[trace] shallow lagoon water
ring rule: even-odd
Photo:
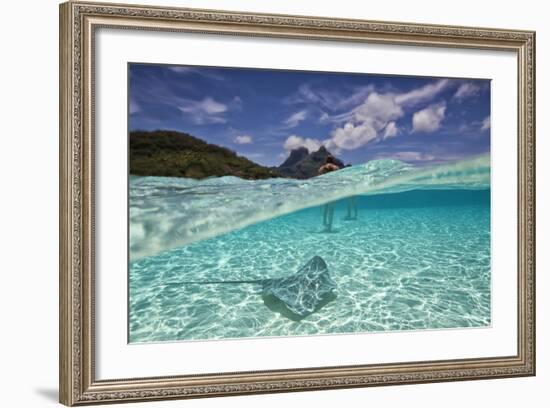
[[[414,189],[410,191],[358,196],[358,220],[345,220],[348,199],[337,200],[332,232],[323,232],[322,219],[323,206],[313,206],[265,220],[131,261],[129,269],[129,341],[136,342],[219,339],[268,336],[287,336],[401,330],[478,327],[489,325],[491,316],[490,279],[490,189],[476,182],[475,187],[430,190]],[[323,257],[336,286],[335,297],[314,313],[302,319],[291,318],[275,305],[265,303],[257,284],[198,285],[182,283],[192,281],[267,279],[291,275],[315,255]]]

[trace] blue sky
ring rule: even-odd
[[[374,159],[393,158],[419,165],[454,161],[488,152],[490,148],[490,80],[456,79],[298,71],[195,67],[190,66],[129,64],[129,130],[171,129],[185,132],[211,143],[227,147],[257,163],[269,166],[282,164],[291,149],[303,146],[312,151],[323,145],[346,163],[357,164]]]

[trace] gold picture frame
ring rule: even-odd
[[[535,375],[535,32],[526,31],[296,16],[145,6],[80,2],[68,2],[60,5],[60,343],[60,402],[67,405],[187,398],[403,384],[525,376]],[[518,254],[517,275],[518,347],[515,355],[486,358],[313,368],[181,376],[99,380],[95,378],[94,311],[94,187],[94,32],[101,27],[125,29],[190,32],[284,38],[317,39],[350,42],[369,42],[394,45],[418,45],[512,51],[517,55],[518,128],[517,133],[518,161],[517,183],[518,189]]]

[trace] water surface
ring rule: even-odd
[[[488,157],[453,165],[418,169],[397,161],[372,162],[305,181],[280,179],[249,181],[226,177],[202,180],[149,177],[132,177],[130,185],[130,247],[132,258],[129,267],[129,333],[131,342],[218,339],[267,336],[286,336],[400,330],[478,327],[490,325],[490,198]],[[266,303],[257,284],[202,285],[183,282],[268,279],[292,275],[313,256],[322,256],[337,287],[334,297],[315,312],[301,319],[293,318],[275,304]],[[326,202],[336,204],[331,233],[321,223]],[[349,197],[355,197],[358,209],[357,220],[346,220]]]

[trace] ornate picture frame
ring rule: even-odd
[[[106,4],[71,1],[60,5],[60,325],[60,402],[70,406],[82,404],[204,397],[403,384],[527,376],[535,375],[535,32],[527,31],[340,19],[146,6]],[[440,47],[454,49],[498,50],[516,53],[517,59],[517,162],[517,243],[517,354],[504,356],[379,364],[363,364],[359,361],[353,365],[260,371],[105,379],[96,379],[95,311],[96,288],[95,215],[95,91],[94,52],[96,30],[106,27],[113,29],[192,33],[312,40]]]

